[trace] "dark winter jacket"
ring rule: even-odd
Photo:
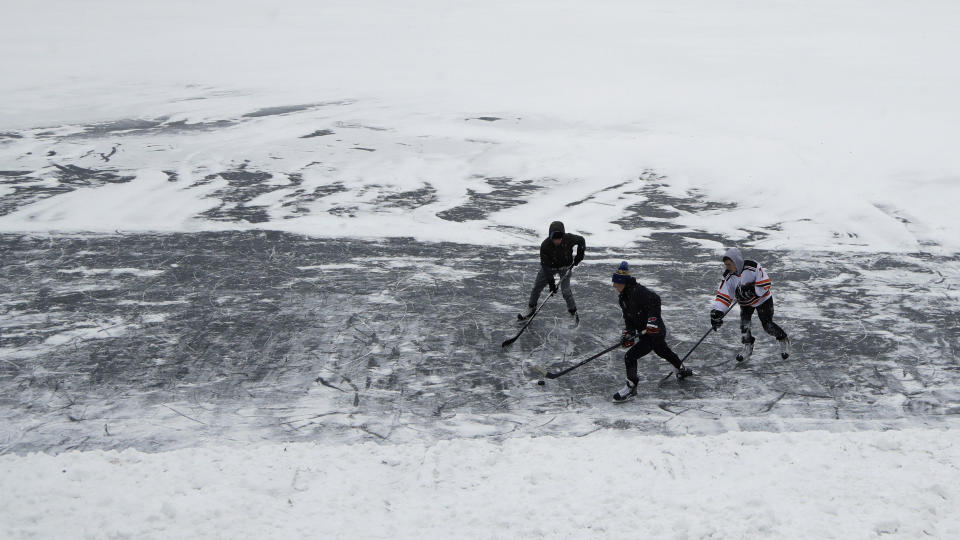
[[[543,266],[554,269],[567,267],[573,264],[574,258],[572,254],[572,250],[575,245],[578,248],[577,259],[582,260],[585,249],[585,240],[582,236],[570,233],[566,233],[562,222],[558,221],[554,221],[550,226],[548,238],[543,241],[540,248],[540,259]],[[562,233],[563,237],[559,246],[554,245],[552,236],[555,231]]]
[[[625,330],[639,332],[646,328],[649,318],[656,317],[658,326],[663,330],[663,323],[661,319],[661,300],[657,294],[638,283],[635,278],[630,277],[619,297],[619,302],[625,322]]]

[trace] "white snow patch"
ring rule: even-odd
[[[138,277],[153,277],[164,273],[164,270],[146,270],[134,268],[118,268],[96,269],[89,269],[85,267],[77,267],[79,268],[57,270],[59,273],[72,274],[81,274],[86,276],[109,275],[115,276],[130,275]]]
[[[302,271],[321,270],[331,270],[354,269],[360,269],[365,267],[358,264],[352,263],[339,263],[337,264],[328,264],[305,266],[298,266],[297,268]],[[371,269],[364,269],[367,271],[380,271],[376,267]]]
[[[165,321],[169,316],[169,314],[161,313],[153,313],[151,314],[145,314],[141,316],[140,321],[141,323],[146,324],[159,323]]]
[[[367,296],[368,301],[372,303],[383,304],[400,304],[400,302],[386,290],[373,293]]]
[[[121,300],[116,303],[119,305],[128,305],[151,306],[158,306],[156,307],[187,304],[190,302],[186,300],[155,301],[148,301],[126,300]]]
[[[498,442],[480,439],[445,440],[432,445],[363,443],[350,445],[307,443],[213,446],[150,454],[132,450],[0,456],[0,513],[7,538],[83,536],[111,537],[447,537],[452,529],[467,538],[512,537],[803,538],[860,538],[884,534],[899,538],[960,536],[960,516],[952,510],[960,503],[960,431],[919,430],[854,432],[734,433],[701,437],[665,437],[607,430],[582,438],[516,438]]]
[[[101,339],[115,337],[122,335],[134,326],[124,324],[118,319],[113,320],[93,321],[55,334],[48,337],[44,342],[47,345],[61,345],[77,341],[84,341],[92,339]]]

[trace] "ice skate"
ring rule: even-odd
[[[632,400],[637,394],[637,385],[627,379],[623,388],[613,395],[613,402],[620,403]]]
[[[536,306],[530,306],[526,312],[518,314],[517,318],[520,323],[529,319],[533,316],[536,311]]]
[[[790,342],[789,338],[785,336],[783,339],[778,340],[780,346],[781,354],[781,359],[787,359],[790,355]]]

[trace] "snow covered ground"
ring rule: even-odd
[[[0,537],[84,537],[445,536],[528,537],[956,537],[958,493],[960,239],[953,206],[960,197],[960,154],[954,152],[960,68],[955,60],[960,5],[949,1],[601,2],[227,0],[144,2],[50,0],[42,4],[3,2],[0,20],[0,304]],[[778,318],[796,339],[794,356],[784,362],[763,348],[747,367],[730,365],[736,331],[726,326],[691,358],[700,376],[685,387],[660,383],[664,364],[652,358],[641,367],[645,394],[624,408],[607,403],[621,376],[619,356],[602,359],[545,388],[533,385],[532,365],[561,365],[600,349],[617,330],[609,270],[625,257],[665,299],[671,342],[682,354],[700,335],[722,248],[733,243],[759,258],[773,275]],[[586,237],[591,250],[574,283],[584,317],[580,331],[565,333],[559,305],[552,306],[511,351],[498,350],[532,278],[536,244],[554,218]]]
[[[738,433],[701,437],[662,437],[609,431],[585,437],[511,439],[502,443],[471,439],[455,439],[432,444],[387,445],[370,442],[350,446],[306,443],[216,446],[147,454],[132,450],[4,457],[0,463],[7,537],[183,538],[194,537],[239,538],[440,538],[455,535],[470,538],[871,538],[956,538],[960,533],[960,518],[955,511],[960,492],[956,479],[960,453],[959,431],[908,430],[847,433],[806,432],[801,434]]]

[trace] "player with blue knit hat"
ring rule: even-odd
[[[627,261],[622,261],[619,266],[617,270],[613,275],[612,279],[613,283],[626,284],[630,278],[629,265]]]
[[[637,372],[638,359],[652,351],[672,365],[677,379],[681,380],[692,375],[692,370],[685,367],[677,354],[670,349],[666,342],[667,328],[661,316],[661,299],[656,293],[640,284],[631,276],[628,261],[622,261],[612,276],[613,287],[620,293],[618,300],[622,311],[625,325],[621,338],[621,347],[628,349],[624,357],[627,379],[625,386],[613,396],[613,402],[624,402],[636,396],[639,379]]]

